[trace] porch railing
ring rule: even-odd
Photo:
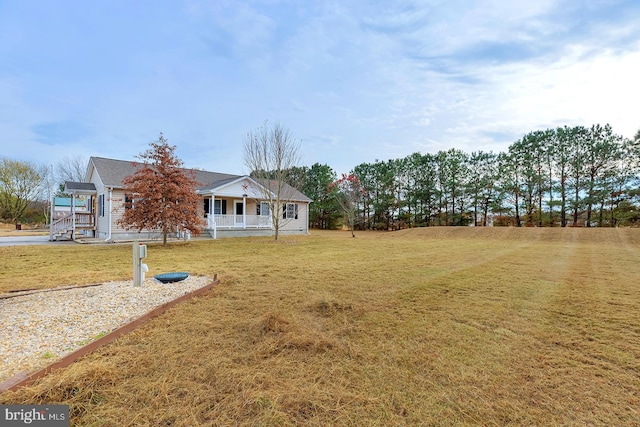
[[[54,240],[55,238],[60,236],[73,230],[75,225],[75,229],[82,228],[91,228],[95,226],[94,215],[89,212],[74,212],[76,214],[70,213],[54,221],[50,225],[50,240]]]
[[[271,216],[253,215],[228,215],[209,215],[207,218],[208,229],[221,228],[271,228]]]

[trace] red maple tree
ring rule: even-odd
[[[143,230],[156,230],[162,233],[164,247],[169,233],[189,231],[192,235],[199,235],[202,231],[204,225],[198,211],[199,197],[196,192],[197,183],[193,172],[181,168],[183,162],[175,156],[175,146],[170,146],[161,133],[158,141],[149,143],[151,148],[138,156],[142,163],[134,163],[135,167],[140,167],[134,174],[128,176],[123,179],[126,197],[124,214],[118,223],[127,229],[135,229],[139,232]]]

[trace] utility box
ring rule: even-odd
[[[133,281],[134,286],[141,286],[142,281],[144,281],[144,273],[149,271],[147,265],[142,263],[141,260],[147,257],[147,246],[138,242],[133,242]]]

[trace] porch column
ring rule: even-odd
[[[209,201],[209,212],[207,220],[209,228],[213,228],[213,224],[215,220],[214,217],[214,201],[215,195],[214,197],[213,192]]]
[[[245,194],[243,194],[243,228],[246,229],[246,199],[247,195]]]
[[[71,237],[73,241],[75,238],[76,223],[75,206],[75,193],[71,193],[71,201],[70,199],[71,205],[72,225],[72,232]]]
[[[212,192],[211,200],[210,211],[209,216],[210,214],[210,220],[209,224],[213,229],[213,238],[216,239],[217,237],[217,226],[215,218],[215,196]]]

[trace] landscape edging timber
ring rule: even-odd
[[[159,306],[138,318],[116,329],[102,337],[66,355],[56,362],[31,374],[25,371],[21,372],[6,380],[0,383],[0,393],[6,391],[14,391],[21,387],[31,384],[35,380],[44,376],[53,370],[66,367],[78,360],[80,358],[115,340],[121,336],[129,333],[148,321],[162,314],[170,308],[180,303],[207,292],[220,282],[215,273],[213,280],[208,284],[191,292]]]

